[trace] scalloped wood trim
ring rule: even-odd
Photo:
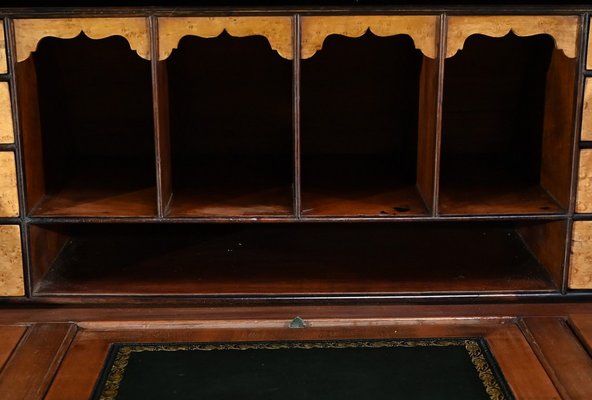
[[[0,143],[5,144],[10,144],[14,143],[14,131],[13,124],[11,103],[8,82],[0,82]]]
[[[369,30],[375,35],[383,37],[404,34],[408,35],[413,39],[416,48],[420,50],[426,57],[433,59],[437,58],[437,38],[438,16],[311,16],[302,18],[302,31],[301,58],[306,59],[311,57],[321,49],[326,38],[330,35],[335,34],[350,37],[359,37],[363,35]]]
[[[163,60],[170,56],[173,50],[177,48],[179,41],[185,36],[196,36],[204,38],[211,38],[219,36],[225,30],[230,36],[241,37],[260,35],[266,37],[273,50],[277,51],[280,56],[289,60],[293,59],[293,39],[292,16],[256,17],[240,17],[163,17],[158,19],[159,41],[159,60]]]
[[[5,38],[4,27],[3,25],[4,21],[0,19],[0,73],[7,73],[8,71],[7,62],[6,43]]]
[[[0,217],[17,217],[19,214],[18,195],[16,169],[15,156],[13,152],[0,152]]]
[[[25,294],[24,289],[24,282],[22,256],[20,228],[18,225],[4,225],[0,227],[0,296],[22,296]]]
[[[112,36],[123,36],[128,42],[132,50],[136,51],[139,56],[145,59],[150,60],[150,40],[148,22],[147,18],[67,18],[63,19],[18,19],[14,20],[17,61],[20,62],[25,60],[35,51],[40,40],[46,37],[56,37],[64,39],[70,39],[76,37],[82,32],[90,38],[95,39],[100,39]]]
[[[573,230],[571,256],[569,276],[569,287],[572,289],[592,289],[592,221],[576,221],[573,225]]]
[[[583,149],[580,153],[579,171],[578,178],[578,186],[576,206],[576,212],[581,213],[592,213],[592,149]]]
[[[520,36],[530,36],[540,34],[547,34],[554,38],[557,49],[561,49],[568,58],[575,58],[578,52],[577,45],[577,39],[579,27],[579,16],[449,16],[448,21],[448,26],[446,58],[454,56],[458,51],[463,49],[464,44],[469,35],[480,34],[492,37],[503,37],[511,31]]]
[[[585,78],[585,86],[583,104],[582,114],[581,135],[581,140],[585,140],[589,141],[592,140],[592,78]]]

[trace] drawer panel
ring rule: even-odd
[[[6,73],[8,72],[7,61],[6,44],[4,28],[4,21],[0,19],[0,74]]]
[[[581,213],[592,213],[592,149],[583,149],[580,154],[578,182],[578,188],[576,206],[576,212]]]
[[[14,142],[14,134],[12,112],[9,87],[7,82],[0,82],[0,144],[10,144]]]
[[[585,85],[583,105],[582,115],[581,136],[581,140],[592,140],[592,79],[588,77],[585,81]]]
[[[15,157],[14,152],[0,152],[0,217],[15,217],[19,215],[18,194],[16,170]]]
[[[24,296],[24,282],[21,244],[20,227],[17,225],[0,225],[0,296]]]
[[[569,287],[572,289],[592,289],[592,221],[574,221],[573,231],[569,281]]]

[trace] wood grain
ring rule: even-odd
[[[437,130],[438,88],[438,61],[427,58],[423,59],[420,80],[420,96],[418,130],[417,165],[417,188],[421,196],[429,211],[431,212],[435,206],[434,202],[436,153]]]
[[[17,225],[0,225],[0,296],[24,296],[24,291],[23,264],[22,257],[20,227]]]
[[[569,276],[569,287],[572,289],[592,289],[592,221],[575,221],[573,225],[572,242],[571,256]]]
[[[4,74],[8,72],[7,57],[7,53],[5,36],[4,27],[4,20],[0,20],[0,73]]]
[[[11,102],[9,87],[8,82],[0,82],[0,144],[9,144],[14,143],[14,133]]]
[[[21,338],[27,329],[27,325],[2,325],[0,328],[0,373],[4,366],[12,354],[14,350],[18,344]]]
[[[454,56],[458,51],[463,49],[465,40],[471,35],[478,34],[494,37],[503,37],[511,31],[520,36],[530,36],[540,34],[547,34],[553,37],[557,49],[562,50],[565,55],[570,58],[576,58],[578,53],[577,40],[579,29],[579,17],[575,16],[449,16],[448,21],[448,26],[446,58]]]
[[[168,216],[181,217],[227,217],[246,216],[253,217],[276,216],[292,216],[292,186],[278,182],[263,186],[243,184],[230,187],[223,185],[205,185],[191,189],[177,189],[171,198]]]
[[[3,400],[42,400],[44,396],[76,331],[75,325],[69,324],[38,324],[31,327],[0,375],[0,390]]]
[[[561,397],[523,335],[521,333],[519,328],[515,325],[511,325],[506,329],[498,329],[486,336],[487,340],[491,347],[492,352],[505,376],[509,385],[517,399],[530,399],[534,400],[553,399],[561,400]]]
[[[301,18],[302,24],[301,58],[306,59],[311,57],[321,49],[327,36],[335,34],[351,37],[359,37],[363,35],[369,30],[376,35],[382,37],[403,34],[409,35],[413,39],[416,48],[420,50],[425,56],[434,60],[437,56],[437,38],[438,16],[306,16]]]
[[[581,140],[592,141],[592,78],[585,78],[585,86],[583,104],[582,114],[581,133]],[[591,50],[589,50],[589,60],[592,56],[590,53]],[[592,39],[590,42],[592,43]]]
[[[168,85],[168,78],[167,63],[154,58],[151,65],[153,98],[154,122],[155,127],[156,149],[156,154],[158,213],[160,217],[164,216],[171,200],[173,194],[172,187],[172,171],[170,127],[170,105]],[[157,19],[153,17],[151,30],[152,40],[152,53],[157,55],[159,46],[158,30],[159,28]]]
[[[205,307],[193,299],[185,303],[179,300],[158,306],[147,306],[146,299],[138,303],[120,302],[115,307],[78,304],[69,306],[37,307],[4,307],[0,315],[0,323],[7,325],[47,322],[64,322],[75,321],[84,329],[91,328],[98,323],[104,326],[116,326],[133,325],[142,327],[154,324],[172,326],[182,326],[199,324],[209,327],[238,327],[239,321],[243,321],[241,326],[255,327],[270,320],[283,320],[279,326],[284,326],[297,315],[307,320],[322,320],[333,326],[354,326],[363,323],[383,324],[394,319],[429,319],[448,318],[461,321],[471,318],[493,319],[493,317],[504,318],[515,316],[558,316],[592,314],[592,302],[549,302],[544,300],[537,302],[506,301],[492,302],[441,303],[436,306],[429,303],[385,302],[377,305],[366,301],[342,303],[328,301],[321,306],[317,303],[303,302],[270,303],[266,301],[257,304],[250,302],[239,307],[234,303],[220,304],[214,307]]]
[[[427,216],[428,212],[422,198],[421,193],[416,185],[412,184],[398,183],[394,178],[391,183],[386,179],[380,184],[372,185],[348,186],[336,184],[330,181],[320,182],[305,186],[302,192],[302,214],[306,217],[339,217],[343,216],[356,217],[390,217]]]
[[[543,124],[542,155],[540,178],[541,185],[564,209],[568,208],[571,190],[571,177],[573,149],[574,115],[575,98],[574,94],[576,77],[576,60],[568,58],[558,49],[553,49],[551,60],[548,70],[545,91],[545,98]]]
[[[52,262],[49,270],[35,286],[36,295],[178,295],[219,296],[328,295],[333,296],[438,293],[501,293],[556,290],[547,273],[510,225],[454,224],[415,224],[301,224],[193,225],[120,224],[112,225],[39,225],[30,230],[61,229],[70,237],[54,262],[57,246],[50,246],[51,234],[31,237],[33,272],[46,270],[47,261]]]
[[[559,318],[528,318],[524,321],[527,328],[527,333],[530,338],[531,344],[537,353],[549,375],[564,399],[585,400],[590,398],[592,391],[592,360],[584,347],[579,342],[564,320]]]
[[[71,185],[56,193],[46,195],[30,212],[35,215],[52,216],[105,216],[124,217],[129,216],[148,217],[155,216],[157,212],[156,198],[157,194],[155,187],[131,189],[100,187],[89,187],[93,182],[93,176],[81,176],[74,179]]]
[[[35,291],[36,286],[42,279],[55,259],[66,243],[68,236],[57,230],[43,229],[35,225],[29,226],[30,245],[29,254],[31,267],[30,274],[30,279],[32,283],[32,287],[31,291]]]
[[[35,67],[34,57],[29,57],[26,61],[16,64],[16,72],[15,76],[17,88],[18,116],[22,138],[22,144],[25,150],[23,159],[24,163],[24,169],[28,179],[25,180],[26,186],[26,209],[30,210],[40,201],[45,192],[45,178],[43,148],[43,142],[41,128],[41,122],[38,97],[38,84],[37,75]]]
[[[578,337],[582,343],[592,355],[592,314],[584,314],[580,313],[570,315],[569,322],[574,332]]]
[[[578,179],[576,206],[576,212],[581,213],[592,213],[592,149],[582,149],[580,152]]]
[[[14,152],[0,152],[0,217],[15,217],[19,215],[18,191],[16,170],[15,157]]]
[[[286,16],[272,17],[163,17],[158,19],[159,33],[159,61],[166,59],[178,45],[179,41],[182,37],[191,35],[206,38],[218,37],[225,30],[230,36],[241,37],[260,35],[266,37],[272,48],[282,57],[289,60],[293,58],[292,17]]]
[[[87,36],[93,39],[100,39],[115,35],[124,37],[128,42],[132,50],[136,51],[139,56],[145,59],[150,60],[150,38],[147,18],[64,18],[62,19],[15,19],[14,24],[17,62],[21,62],[27,59],[31,53],[35,51],[40,40],[46,37],[56,37],[64,39],[70,39],[76,37],[82,32]]]
[[[562,287],[564,266],[565,244],[565,239],[567,231],[567,225],[566,221],[552,221],[554,222],[526,224],[517,229],[523,240],[530,250],[547,270],[558,288]]]
[[[546,191],[539,186],[527,185],[515,182],[504,184],[495,184],[483,178],[483,181],[469,187],[461,181],[443,185],[440,194],[440,213],[446,215],[481,215],[492,214],[499,215],[522,214],[551,214],[563,212],[561,207],[557,203]]]

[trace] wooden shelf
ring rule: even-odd
[[[293,169],[291,111],[291,63],[270,49],[265,37],[236,38],[223,33],[215,38],[184,37],[166,62],[168,97],[170,104],[170,131],[165,128],[161,134],[170,136],[171,201],[167,214],[175,217],[220,217],[293,215]],[[169,165],[164,165],[164,179],[169,179],[167,172]]]
[[[167,215],[171,217],[226,217],[230,218],[240,216],[246,217],[263,216],[289,216],[293,215],[292,201],[293,197],[291,186],[271,185],[249,185],[243,184],[230,187],[219,185],[210,186],[202,185],[200,189],[187,190],[179,189],[173,195]]]
[[[93,41],[82,33],[73,39],[43,38],[34,54],[17,65],[18,84],[27,180],[27,205],[30,214],[48,216],[156,216],[156,175],[150,63],[130,50],[128,42],[120,36]]]
[[[440,191],[440,201],[439,212],[444,215],[465,215],[556,214],[566,212],[549,193],[539,184],[536,176],[529,176],[524,170],[524,163],[513,160],[509,157],[493,157],[484,155],[480,157],[457,157],[451,162],[445,164],[446,175],[442,176]]]
[[[305,216],[400,216],[427,215],[428,211],[416,182],[422,177],[417,174],[418,144],[427,132],[419,132],[420,106],[420,86],[427,84],[420,77],[425,57],[414,46],[411,37],[404,35],[380,37],[367,32],[359,37],[329,36],[324,42],[322,50],[302,62],[302,128],[301,133],[302,211]],[[430,207],[432,199],[426,199]]]
[[[313,217],[360,217],[364,216],[368,217],[423,216],[429,215],[417,189],[414,185],[402,185],[384,183],[382,186],[378,185],[350,187],[345,187],[337,185],[328,185],[308,186],[306,191],[302,193],[303,215]]]
[[[101,165],[81,170],[73,170],[76,174],[65,181],[56,192],[47,193],[29,213],[34,216],[59,217],[81,217],[88,216],[101,217],[148,217],[156,215],[156,188],[154,184],[154,171],[136,166],[126,166],[121,163],[114,162],[110,165]]]
[[[440,213],[445,214],[513,214],[558,213],[566,211],[570,194],[571,144],[573,133],[572,119],[573,105],[572,93],[564,90],[574,82],[575,59],[568,59],[561,50],[555,49],[554,39],[547,35],[520,37],[509,33],[503,37],[495,38],[478,35],[470,36],[464,44],[464,48],[446,61],[444,83],[440,187]]]
[[[86,296],[197,296],[227,298],[278,296],[414,296],[564,293],[570,239],[575,122],[577,74],[577,17],[493,16],[382,15],[254,15],[130,18],[13,19],[14,37],[8,34],[9,62],[10,96],[19,113],[15,126],[15,163],[25,205],[18,220],[26,236],[23,245],[33,287],[27,288],[33,297],[72,296],[75,302]]]
[[[36,283],[36,294],[117,295],[131,294],[142,295],[329,295],[362,294],[549,291],[556,290],[549,274],[525,244],[519,233],[528,224],[488,223],[419,223],[415,224],[345,224],[199,225],[195,226],[149,225],[86,225],[34,226],[32,234],[38,251],[49,243],[57,244],[53,249],[55,260],[45,265],[52,257],[49,252],[36,252],[33,262],[37,271],[46,271]]]

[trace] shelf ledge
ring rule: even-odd
[[[131,48],[143,59],[150,60],[150,38],[147,18],[65,18],[63,19],[18,19],[14,20],[17,62],[21,62],[29,58],[30,54],[36,50],[40,40],[46,37],[55,37],[63,39],[71,39],[82,33],[92,39],[101,39],[112,36],[122,36],[127,40]]]
[[[230,35],[236,37],[263,36],[269,41],[271,48],[284,58],[289,60],[293,59],[293,49],[292,16],[278,16],[276,17],[169,17],[158,18],[159,35],[159,61],[166,60],[177,47],[180,40],[186,36],[195,36],[205,38],[215,38],[225,31]]]
[[[577,40],[579,28],[579,16],[450,16],[447,22],[447,43],[446,58],[452,57],[459,51],[463,49],[466,39],[472,35],[479,34],[491,37],[502,37],[512,32],[518,36],[531,36],[539,34],[547,34],[554,39],[556,48],[563,51],[567,58],[577,58]]]
[[[410,36],[413,40],[416,48],[420,50],[425,56],[434,60],[437,56],[437,36],[438,16],[311,16],[302,18],[302,42],[301,55],[302,59],[310,58],[318,51],[322,49],[325,39],[330,35],[335,34],[355,38],[360,37],[369,31],[378,36],[383,37],[405,34]]]

